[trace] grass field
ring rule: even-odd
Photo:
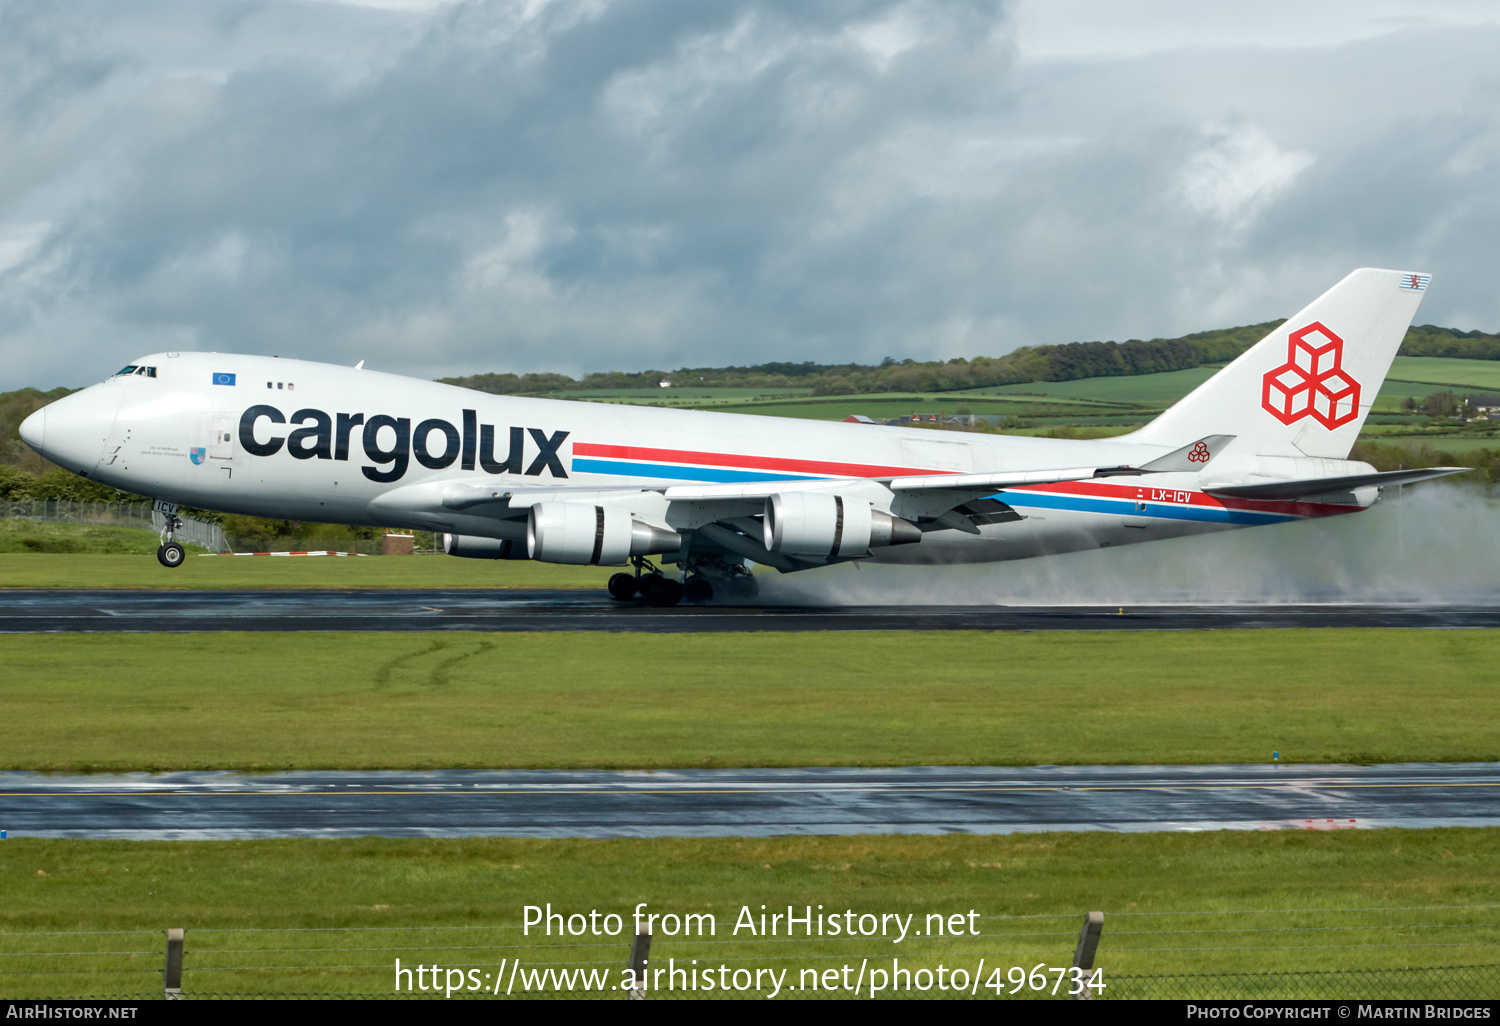
[[[1420,435],[1382,434],[1373,438],[1381,443],[1402,445],[1412,449],[1427,446],[1435,450],[1459,455],[1485,449],[1500,449],[1500,439],[1493,435]]]
[[[185,994],[391,994],[395,962],[500,971],[502,957],[530,967],[565,964],[606,967],[613,988],[627,959],[631,914],[640,901],[652,912],[713,915],[713,937],[672,937],[657,928],[651,952],[653,964],[786,968],[793,987],[804,969],[890,967],[895,957],[908,969],[946,967],[1068,965],[1082,912],[1097,908],[1107,915],[1098,957],[1108,997],[1132,994],[1132,974],[1379,969],[1494,963],[1499,932],[1485,907],[1500,903],[1493,830],[1423,830],[1115,835],[1102,833],[989,836],[616,840],[303,840],[161,843],[11,839],[0,862],[0,944],[5,950],[5,996],[159,993],[163,928],[186,929]],[[761,907],[913,915],[912,930],[924,928],[929,913],[958,914],[979,936],[762,938],[731,931],[745,905],[758,917]],[[558,911],[622,915],[622,936],[547,937],[522,933],[523,906],[549,903]],[[1234,996],[1233,981],[1208,981],[1209,996]],[[1334,980],[1340,996],[1359,996],[1360,981]]]
[[[918,398],[846,397],[817,402],[801,402],[782,404],[759,404],[730,411],[770,416],[825,420],[842,420],[853,414],[861,414],[882,421],[913,413],[953,415],[961,411],[978,415],[994,415],[1032,420],[1040,417],[1089,418],[1101,413],[1116,413],[1119,409],[1113,405],[1070,403],[1048,400],[1020,401],[927,396]]]
[[[789,396],[795,389],[768,394],[754,389],[704,389],[629,390],[558,394],[562,397],[586,397],[599,401],[636,402],[814,419],[841,419],[851,413],[891,417],[913,408],[932,413],[940,406],[951,412],[963,403],[974,413],[1014,414],[1027,417],[1047,415],[1054,411],[1027,412],[1029,404],[1072,403],[1077,414],[1085,415],[1084,406],[1123,404],[1156,413],[1178,400],[1222,368],[1220,364],[1185,370],[1133,376],[1105,377],[1056,382],[1033,382],[948,393],[888,393],[865,396],[813,397],[804,390],[796,398],[778,403],[776,396]],[[1379,409],[1395,412],[1406,397],[1422,398],[1441,389],[1500,391],[1500,361],[1397,357],[1380,393]]]
[[[855,396],[814,397],[806,394],[780,401],[752,390],[661,390],[682,395],[668,400],[646,390],[621,390],[596,396],[624,402],[641,401],[761,415],[839,421],[854,413],[882,420],[908,413],[960,412],[1018,417],[1037,427],[1006,431],[1017,434],[1045,434],[1055,427],[1073,424],[1089,427],[1115,425],[1127,430],[1146,422],[1221,369],[1218,365],[1148,375],[1094,378],[1060,382],[1034,382],[949,393],[890,393]],[[1437,391],[1500,391],[1500,361],[1398,357],[1373,404],[1378,414],[1411,416],[1401,408],[1407,398],[1421,399]],[[1449,447],[1454,453],[1492,446],[1488,441],[1464,434]],[[1392,428],[1389,415],[1370,426]]]
[[[1470,389],[1475,390],[1500,391],[1500,361],[1420,357],[1396,357],[1387,377],[1399,381],[1447,385],[1457,390]]]
[[[921,412],[954,411],[962,404],[972,413],[1011,415],[1032,418],[1062,414],[1070,406],[1075,415],[1089,417],[1088,407],[1131,406],[1148,416],[1168,407],[1222,368],[1215,365],[1148,375],[1093,378],[1059,382],[1034,382],[949,393],[886,393],[863,396],[813,397],[808,390],[703,389],[625,390],[581,393],[560,393],[559,397],[665,405],[811,419],[840,420],[854,412],[885,419],[915,409]],[[1406,397],[1422,398],[1441,389],[1500,391],[1500,362],[1435,358],[1398,357],[1380,392],[1379,409],[1395,412]]]
[[[150,535],[149,555],[98,555],[85,558],[70,554],[0,552],[0,588],[213,589],[261,588],[278,589],[423,588],[603,588],[610,575],[621,568],[569,566],[522,561],[470,559],[426,555],[399,557],[265,557],[191,556],[178,569],[163,568],[154,557],[157,541]]]
[[[1164,406],[1176,401],[1221,369],[1218,364],[1184,370],[1145,375],[1106,377],[1057,382],[1032,382],[978,390],[964,394],[1032,395]]]
[[[573,390],[549,393],[546,398],[631,402],[642,400],[689,405],[703,401],[735,402],[770,397],[810,395],[814,389],[808,388],[780,387],[776,388],[693,387],[687,386],[674,388],[638,388]]]
[[[0,703],[6,730],[0,767],[25,771],[344,768],[1114,764],[1266,762],[1274,749],[1290,762],[1446,761],[1500,759],[1500,691],[1493,683],[1500,631],[1317,630],[1166,633],[540,634],[288,634],[273,639],[253,634],[0,636],[6,683]]]
[[[1266,762],[1274,749],[1288,762],[1500,760],[1500,690],[1492,685],[1500,633],[1369,630],[1102,634],[513,635],[493,634],[0,636],[0,768],[51,771],[213,769]],[[160,929],[189,929],[187,993],[389,994],[394,959],[492,970],[501,958],[623,966],[627,939],[517,939],[521,904],[626,912],[644,899],[659,911],[715,913],[725,929],[741,904],[927,913],[978,910],[986,917],[982,937],[908,944],[657,939],[653,957],[799,969],[898,956],[911,968],[961,964],[1068,964],[1081,911],[1102,907],[1109,916],[1099,962],[1124,997],[1130,975],[1495,964],[1500,880],[1495,830],[635,840],[287,841],[159,843],[11,839],[0,844],[0,997],[149,993],[160,987]],[[155,563],[155,535],[133,538],[0,522],[0,588],[450,588],[601,587],[613,570],[429,557],[341,559],[191,558],[176,572]],[[1034,422],[1072,408],[1081,424],[1102,423],[1111,403],[1136,403],[1144,421],[1215,370],[1017,386],[989,394],[770,399],[681,389],[586,397],[826,419],[922,410],[1014,413]],[[1500,362],[1399,359],[1381,405],[1447,388],[1500,390]],[[1379,438],[1463,452],[1496,439],[1392,434]],[[48,546],[90,552],[127,546],[134,555],[42,555]],[[1273,913],[1275,909],[1364,909],[1358,913]]]
[[[135,556],[154,556],[161,542],[156,531],[126,527],[37,521],[23,518],[0,518],[0,556],[8,554],[38,554],[99,555],[108,553]],[[188,551],[195,554],[208,551],[197,546],[187,546]],[[3,570],[0,570],[0,582],[3,582]]]

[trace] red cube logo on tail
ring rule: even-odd
[[[1284,424],[1289,425],[1309,415],[1331,430],[1355,419],[1358,413],[1360,385],[1341,369],[1343,340],[1320,322],[1314,322],[1290,334],[1287,362],[1263,375],[1262,407]]]

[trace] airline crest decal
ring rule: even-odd
[[[1341,369],[1343,340],[1320,322],[1316,321],[1290,334],[1287,362],[1266,373],[1263,378],[1262,407],[1287,426],[1310,415],[1330,431],[1356,419],[1359,410],[1360,384]]]

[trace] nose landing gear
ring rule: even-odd
[[[185,548],[175,540],[175,531],[183,526],[183,521],[176,515],[177,505],[159,500],[153,503],[153,511],[161,513],[165,519],[160,537],[162,542],[157,551],[158,561],[166,568],[175,568],[185,562]]]

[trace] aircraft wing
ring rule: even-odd
[[[459,510],[500,503],[522,515],[527,507],[543,501],[606,501],[638,496],[646,492],[658,493],[669,502],[736,505],[760,502],[774,495],[794,491],[848,490],[878,484],[893,492],[913,494],[939,493],[958,502],[962,493],[988,494],[1000,489],[1152,471],[1127,467],[1079,468],[981,474],[940,474],[882,479],[866,478],[797,478],[738,484],[696,484],[624,487],[604,489],[574,488],[508,488],[491,484],[450,483],[441,492],[442,507]]]
[[[732,500],[761,499],[790,490],[822,489],[846,487],[852,482],[876,481],[898,493],[974,493],[985,495],[1003,489],[1116,476],[1171,472],[1195,472],[1204,469],[1234,436],[1213,434],[1140,466],[1084,467],[979,473],[956,473],[868,478],[794,480],[715,485],[673,485],[665,487],[663,493],[668,500],[700,502],[728,499]]]
[[[378,504],[411,512],[449,511],[496,520],[523,521],[539,503],[578,503],[623,509],[640,522],[661,530],[693,532],[712,545],[788,572],[850,557],[812,557],[771,553],[762,542],[763,514],[773,496],[800,493],[833,493],[869,501],[872,507],[922,533],[952,529],[977,536],[981,526],[1023,519],[1008,505],[991,496],[1004,489],[1108,477],[1202,470],[1233,436],[1210,436],[1137,467],[1118,465],[999,471],[986,473],[944,473],[885,477],[799,478],[741,483],[645,484],[599,488],[586,486],[510,487],[500,481],[471,479],[416,485],[383,495]]]
[[[896,513],[922,523],[925,530],[937,529],[937,524],[978,533],[971,521],[992,523],[1018,516],[1003,516],[1002,503],[984,498],[1002,489],[1118,476],[1202,470],[1234,436],[1210,436],[1139,466],[1094,466],[973,473],[943,473],[892,477],[802,478],[723,484],[698,483],[625,486],[599,489],[578,486],[515,488],[492,481],[454,481],[439,485],[420,485],[421,495],[398,496],[389,493],[384,502],[402,505],[418,504],[502,519],[522,519],[534,504],[553,501],[656,506],[663,521],[670,507],[694,507],[696,526],[754,514],[770,496],[792,492],[825,491],[854,492],[892,505]],[[964,516],[947,514],[961,507],[971,507]]]

